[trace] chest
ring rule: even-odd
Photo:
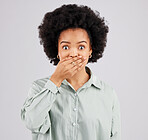
[[[79,95],[75,96],[74,93],[67,93],[59,95],[55,102],[54,103],[52,108],[51,109],[50,114],[51,120],[55,126],[57,123],[64,124],[72,122],[76,120],[77,122],[85,124],[86,123],[92,124],[90,123],[97,124],[104,123],[108,124],[111,120],[112,113],[112,109],[111,100],[110,100],[106,97],[100,93],[101,94],[96,93],[95,91],[90,92],[86,92],[84,89],[84,92],[79,93]]]

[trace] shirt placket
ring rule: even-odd
[[[77,125],[78,126],[77,119],[78,117],[77,116],[78,112],[77,114],[78,108],[78,95],[76,91],[74,94],[74,99],[73,110],[72,108],[73,112],[73,116],[72,119],[73,117],[72,124],[73,128],[72,126],[73,130],[73,140],[76,140],[77,132],[77,127],[78,129]]]

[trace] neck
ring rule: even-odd
[[[85,67],[80,71],[79,71],[74,75],[70,78],[65,79],[72,85],[82,85],[89,80],[89,74],[86,72]]]

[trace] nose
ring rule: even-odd
[[[77,55],[71,55],[69,56],[73,58],[79,56]]]
[[[76,49],[72,49],[69,55],[71,57],[77,57],[78,55],[78,53]]]

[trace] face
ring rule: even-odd
[[[69,29],[62,31],[59,37],[58,44],[58,51],[59,59],[61,60],[66,58],[67,57],[73,57],[80,56],[85,57],[88,59],[86,60],[88,63],[89,56],[91,55],[92,51],[90,43],[90,41],[89,37],[87,33],[84,29],[80,28],[75,28],[77,29]]]

